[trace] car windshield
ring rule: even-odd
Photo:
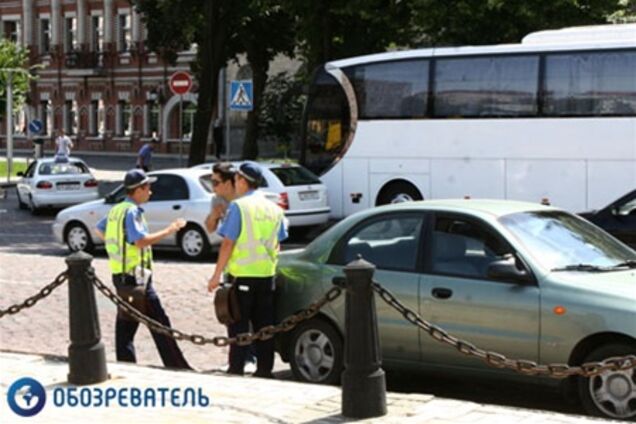
[[[538,211],[518,213],[503,216],[499,220],[529,251],[542,266],[551,270],[595,271],[613,269],[620,269],[620,265],[636,260],[636,253],[597,227],[582,219],[561,211]]]
[[[271,170],[285,186],[307,185],[312,184],[321,184],[321,182],[317,176],[305,168],[297,166],[292,167],[290,166],[282,166],[280,167],[273,167]]]
[[[89,173],[87,166],[81,162],[60,163],[56,163],[50,162],[48,163],[44,162],[39,167],[39,175],[66,175],[85,174]]]

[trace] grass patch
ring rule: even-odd
[[[18,162],[14,160],[12,163],[12,171],[11,175],[16,177],[17,172],[24,172],[27,167],[26,163],[21,161]],[[2,177],[7,178],[7,159],[0,159],[0,178]]]

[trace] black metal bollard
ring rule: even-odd
[[[344,370],[342,376],[342,415],[351,418],[366,418],[383,416],[387,413],[385,372],[381,369],[381,356],[379,344],[376,309],[372,286],[372,279],[375,269],[374,265],[360,258],[348,264],[344,269],[346,277],[345,342]]]
[[[106,365],[105,349],[102,342],[93,284],[88,277],[88,273],[93,257],[85,252],[77,252],[70,255],[66,260],[68,266],[69,284],[69,319],[70,333],[68,382],[77,385],[85,385],[103,382],[109,378]]]

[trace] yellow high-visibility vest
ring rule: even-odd
[[[284,218],[283,210],[277,205],[257,193],[242,197],[235,201],[240,211],[241,217],[241,230],[228,262],[227,272],[234,277],[269,277],[274,276],[278,257],[278,232]]]
[[[112,208],[108,214],[105,235],[105,246],[109,259],[108,263],[112,274],[119,274],[123,273],[132,275],[135,268],[143,263],[144,268],[150,269],[152,261],[152,251],[149,247],[141,249],[134,245],[127,242],[125,235],[125,219],[128,209],[136,206],[133,202],[123,201]],[[142,217],[144,225],[147,225],[144,217]]]

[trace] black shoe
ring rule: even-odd
[[[269,379],[275,379],[275,378],[271,371],[263,372],[257,370],[253,375],[253,377]]]

